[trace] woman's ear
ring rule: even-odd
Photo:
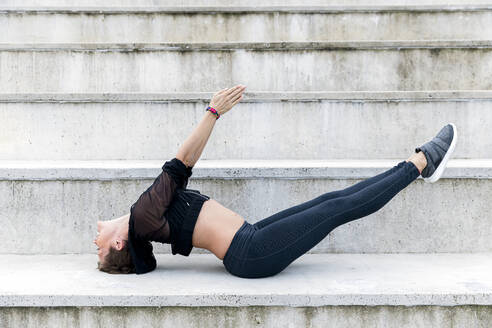
[[[113,245],[116,250],[120,251],[124,248],[125,244],[125,241],[123,239],[117,238],[113,240]]]

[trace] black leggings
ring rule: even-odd
[[[245,221],[234,236],[223,260],[223,264],[228,272],[236,276],[244,278],[258,278],[272,276],[282,271],[291,263],[316,245],[338,226],[374,213],[381,208],[399,192],[416,179],[420,174],[416,166],[411,162],[402,161],[392,168],[380,174],[362,181],[342,190],[329,192],[309,201],[284,210],[253,224]]]

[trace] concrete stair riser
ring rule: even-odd
[[[459,99],[455,101],[398,101],[392,102],[374,101],[331,101],[249,102],[245,94],[245,102],[238,105],[219,119],[201,158],[206,159],[360,159],[407,158],[418,145],[430,140],[445,123],[454,122],[459,130],[459,140],[453,158],[492,158],[492,130],[478,127],[492,125],[491,100]],[[158,103],[92,103],[84,103],[0,103],[0,115],[3,119],[3,128],[0,132],[0,159],[30,160],[47,159],[79,159],[83,160],[102,159],[149,159],[172,158],[183,141],[202,117],[208,101]]]
[[[443,179],[434,184],[426,184],[420,178],[394,198],[384,208],[368,217],[348,223],[337,228],[310,252],[320,253],[331,252],[397,253],[402,252],[492,252],[492,238],[488,213],[492,211],[491,205],[486,196],[491,188],[492,179]],[[0,217],[4,227],[0,232],[3,254],[24,254],[90,253],[96,251],[92,241],[96,233],[95,221],[111,219],[128,213],[131,205],[153,180],[130,179],[109,181],[79,180],[38,181],[26,180],[0,182],[1,209]],[[288,179],[266,178],[231,179],[191,179],[189,188],[198,189],[240,214],[249,222],[253,223],[281,210],[314,198],[324,193],[352,185],[361,179],[326,179],[320,178]],[[156,252],[170,252],[169,245],[156,244]],[[193,252],[204,252],[195,248]]]
[[[0,54],[0,84],[3,92],[135,92],[211,91],[237,83],[246,84],[250,90],[275,91],[332,91],[455,90],[486,90],[492,88],[490,77],[492,73],[492,51],[487,43],[478,43],[476,47],[467,48],[465,43],[447,45],[466,48],[444,48],[446,44],[432,44],[427,48],[410,48],[398,49],[401,45],[394,43],[379,45],[371,43],[361,46],[356,43],[344,45],[302,43],[298,44],[286,44],[291,50],[281,50],[284,45],[274,45],[274,50],[269,50],[269,45],[257,44],[251,46],[236,44],[232,46],[238,49],[228,50],[229,45],[215,45],[222,50],[206,50],[216,46],[208,44],[195,46],[188,50],[188,45],[150,46],[147,50],[132,46],[102,47],[94,46],[95,50],[87,50],[84,45],[76,46],[71,50],[63,49],[64,45],[48,45],[46,49],[35,49],[2,47]],[[419,45],[411,43],[405,46],[414,47]]]
[[[75,42],[134,42],[141,43],[164,42],[197,42],[262,41],[266,42],[279,41],[296,41],[315,40],[319,41],[342,40],[458,40],[468,39],[481,40],[492,39],[492,10],[472,11],[447,11],[441,11],[416,12],[411,10],[395,12],[350,12],[347,6],[347,12],[322,12],[323,6],[312,12],[286,12],[290,7],[281,7],[276,11],[258,8],[250,12],[242,12],[233,7],[210,13],[198,8],[193,12],[179,13],[180,8],[169,8],[169,13],[161,11],[151,12],[114,8],[112,14],[108,8],[102,9],[109,13],[102,14],[96,9],[92,12],[72,10],[65,12],[61,9],[48,12],[25,11],[0,13],[0,26],[4,27],[0,39],[1,43],[36,43],[41,42],[52,43]]]
[[[54,308],[32,307],[8,307],[0,308],[0,325],[4,322],[6,326],[30,328],[37,328],[41,322],[44,326],[69,327],[93,327],[97,326],[112,327],[120,327],[125,324],[130,326],[149,327],[159,327],[166,326],[181,327],[184,323],[188,328],[201,327],[235,327],[239,328],[264,326],[269,327],[289,324],[301,327],[318,326],[324,326],[329,322],[331,328],[344,328],[348,326],[355,328],[374,328],[388,326],[397,326],[403,328],[425,328],[430,326],[439,327],[454,325],[458,327],[484,327],[492,321],[492,312],[489,306],[464,305],[451,307],[429,306],[419,307],[397,306],[321,306],[314,308],[309,306],[303,307],[296,307],[284,306],[280,307],[262,306],[234,307],[118,307],[66,307]]]
[[[244,0],[108,0],[104,2],[104,6],[101,6],[101,2],[97,0],[84,0],[83,2],[76,0],[44,0],[41,5],[39,0],[4,0],[1,5],[8,8],[17,8],[22,7],[37,10],[45,8],[68,8],[77,10],[84,7],[91,8],[105,8],[110,10],[115,7],[134,8],[134,7],[145,8],[155,8],[173,6],[186,7],[235,6],[254,8],[261,6],[283,6],[287,5],[302,8],[313,6],[324,6],[343,7],[343,5],[357,8],[362,7],[374,8],[375,7],[389,8],[410,7],[440,8],[447,7],[451,8],[472,7],[487,7],[490,2],[486,0],[453,0],[449,1],[437,0],[418,0],[414,1],[410,4],[404,0],[395,0],[391,1],[385,0],[307,0],[300,3],[299,0],[251,0],[245,5]]]

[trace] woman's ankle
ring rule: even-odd
[[[416,153],[411,156],[406,160],[407,162],[411,161],[417,168],[419,171],[419,173],[422,173],[423,169],[426,167],[427,163],[426,157],[422,151],[421,151],[417,153]]]

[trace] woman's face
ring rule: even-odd
[[[94,244],[96,244],[98,251],[99,262],[103,262],[104,257],[109,253],[109,248],[111,245],[113,234],[112,228],[110,222],[98,221],[97,224],[97,230],[98,234],[94,240]]]

